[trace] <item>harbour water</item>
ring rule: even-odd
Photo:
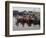
[[[16,24],[17,19],[14,17],[13,18],[13,31],[17,31],[26,30],[39,30],[40,29],[39,25],[30,24],[32,25],[30,26],[29,26],[25,23],[23,28],[22,24],[19,23],[18,27]]]

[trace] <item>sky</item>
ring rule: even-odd
[[[27,11],[31,11],[40,12],[40,8],[28,7],[13,7],[13,10],[17,10],[21,12],[22,11],[26,10]]]

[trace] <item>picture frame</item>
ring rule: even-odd
[[[44,3],[35,3],[35,2],[19,2],[19,1],[5,1],[5,35],[6,37],[13,37],[14,36],[44,35],[45,34],[45,4]],[[31,19],[34,17],[32,16],[34,14],[39,17],[39,20],[40,20],[40,24],[38,20],[37,22],[36,21],[33,21],[32,23],[35,24],[35,22],[36,22],[36,24],[39,24],[39,25],[32,25],[32,26],[29,26],[29,24],[31,24],[30,21],[26,22],[26,23],[28,23],[28,25],[26,25],[24,24],[24,26],[23,25],[19,25],[19,26],[13,25],[16,24],[14,23],[15,19],[14,19],[14,16],[16,18],[18,14],[20,16],[23,17],[23,16],[27,16],[25,17],[26,21],[27,21],[27,18],[30,18],[28,16],[30,16],[31,15]],[[21,23],[25,23],[25,21],[23,22],[22,20]],[[38,27],[36,28],[36,26]],[[18,24],[18,21],[17,24]],[[17,10],[17,12],[16,11]],[[30,12],[32,12],[30,13]],[[20,22],[20,20],[19,21]],[[23,13],[22,12],[23,12]],[[22,14],[21,13],[22,13]],[[36,13],[36,14],[35,13]],[[27,18],[26,18],[27,17]],[[33,29],[33,30],[32,30]]]

